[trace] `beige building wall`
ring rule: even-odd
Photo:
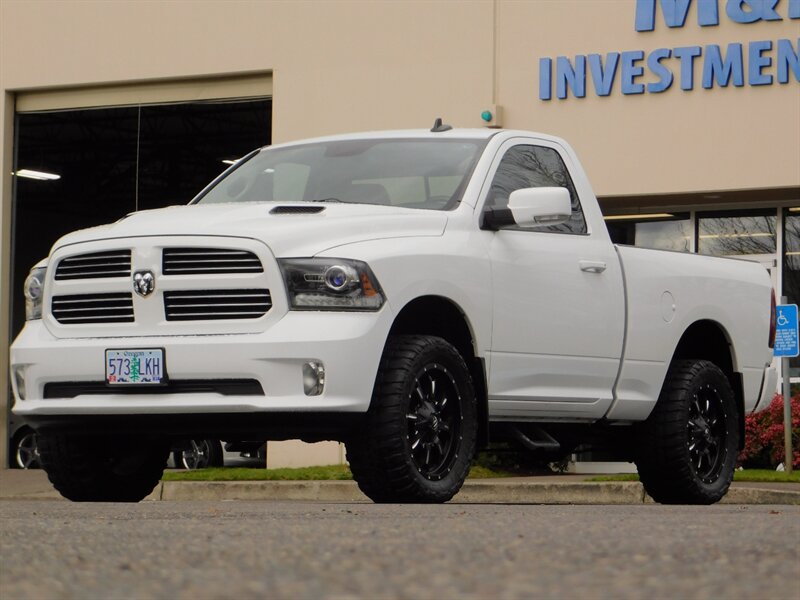
[[[345,464],[345,452],[344,445],[339,443],[330,441],[313,443],[306,443],[296,440],[280,442],[269,442],[266,460],[266,467],[270,469],[275,468],[291,468],[309,466],[316,466]]]
[[[7,347],[12,128],[14,99],[29,91],[139,82],[157,82],[271,72],[273,89],[273,137],[276,142],[338,132],[430,126],[436,115],[459,127],[481,126],[480,112],[496,102],[503,108],[502,126],[543,131],[566,137],[577,150],[599,196],[613,196],[800,187],[800,87],[791,75],[787,85],[703,90],[699,84],[700,60],[695,67],[695,90],[683,93],[676,83],[664,93],[622,96],[618,77],[610,97],[596,97],[590,87],[586,98],[544,101],[538,99],[538,58],[709,44],[783,39],[798,40],[800,21],[784,20],[743,25],[730,22],[724,15],[725,0],[720,0],[721,25],[699,28],[693,8],[683,29],[668,29],[659,17],[655,31],[638,34],[634,28],[634,0],[429,1],[425,0],[354,1],[346,0],[141,2],[137,1],[1,0],[0,9],[0,164],[3,168],[0,213],[0,394],[7,390]],[[785,17],[787,0],[778,7]]]
[[[505,127],[541,130],[566,137],[577,148],[600,196],[800,186],[800,87],[793,78],[789,84],[705,90],[699,86],[701,61],[695,61],[695,90],[683,93],[675,83],[666,93],[622,96],[618,80],[610,97],[543,101],[538,100],[538,58],[705,44],[785,39],[798,40],[800,21],[788,19],[744,25],[727,20],[722,0],[720,26],[700,28],[692,8],[684,28],[666,28],[661,19],[653,32],[639,33],[633,28],[635,0],[417,1],[356,2],[344,0],[297,2],[180,2],[4,0],[0,9],[0,76],[3,89],[12,91],[93,84],[271,71],[274,76],[274,141],[347,131],[426,126],[439,114],[457,126],[481,126],[480,112],[495,101],[503,107]],[[786,16],[786,0],[777,9]]]
[[[581,158],[597,194],[607,196],[674,193],[800,186],[800,85],[791,75],[789,84],[702,89],[702,60],[695,60],[693,91],[681,91],[677,77],[671,88],[661,93],[622,96],[618,75],[609,97],[597,97],[588,81],[586,99],[538,101],[538,58],[586,54],[644,50],[646,54],[655,49],[718,44],[724,49],[731,42],[743,43],[746,63],[747,43],[756,40],[773,40],[788,38],[796,43],[800,33],[800,20],[760,22],[745,25],[733,22],[725,15],[726,0],[720,0],[720,26],[699,27],[693,6],[683,28],[666,28],[659,11],[654,32],[637,32],[634,27],[635,7],[633,0],[566,0],[498,3],[498,99],[506,108],[506,127],[546,131],[568,139]],[[777,8],[784,17],[788,14],[788,1]],[[647,75],[636,81],[648,83],[657,79]]]

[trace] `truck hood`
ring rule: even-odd
[[[55,244],[54,248],[90,241],[146,236],[187,235],[229,236],[253,238],[265,241],[276,257],[298,256],[312,256],[335,246],[378,239],[443,235],[448,216],[443,212],[363,204],[259,202],[255,203],[176,206],[133,213],[115,223],[74,232],[63,237]],[[302,212],[311,210],[320,210],[316,213]]]

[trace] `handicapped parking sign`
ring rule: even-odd
[[[798,307],[795,303],[794,304],[778,305],[776,308],[777,313],[776,320],[776,334],[774,348],[774,357],[797,357],[800,353],[800,347],[798,347]]]

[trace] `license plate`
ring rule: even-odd
[[[164,383],[165,376],[164,359],[164,349],[127,349],[125,350],[106,350],[105,357],[105,364],[106,382],[111,385],[120,385],[143,384],[156,385]]]

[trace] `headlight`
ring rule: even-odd
[[[291,308],[297,310],[351,310],[374,311],[380,309],[385,300],[383,293],[374,275],[366,263],[348,259],[307,258],[303,259],[278,259],[285,282]]]
[[[38,267],[31,270],[24,283],[24,289],[26,312],[26,320],[39,319],[42,317],[42,304],[43,298],[46,267]]]

